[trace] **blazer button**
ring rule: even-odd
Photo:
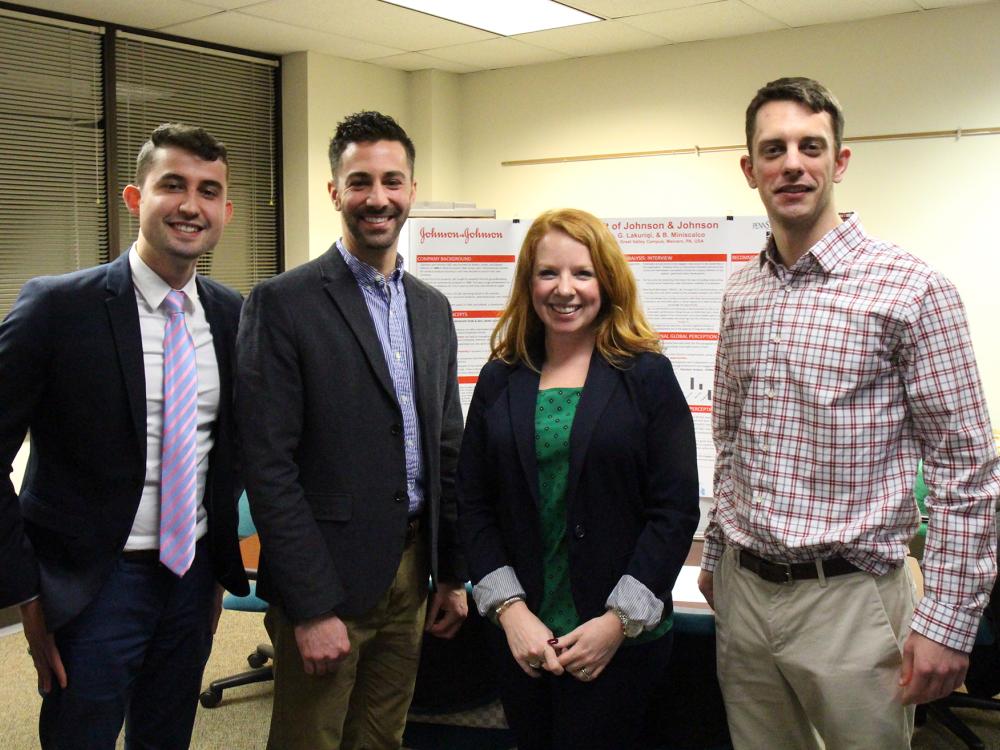
[[[402,434],[403,430],[401,425],[397,424],[393,424],[391,427],[391,434],[395,436]]]
[[[580,539],[584,538],[585,534],[585,527],[581,524],[577,524],[574,529],[574,534],[575,538]]]
[[[401,503],[408,500],[407,493],[400,491],[395,494],[393,499],[397,503]]]

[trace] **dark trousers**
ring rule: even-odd
[[[515,734],[518,750],[633,750],[643,747],[641,736],[653,687],[664,677],[672,646],[672,632],[648,643],[621,646],[597,680],[583,682],[568,674],[557,677],[545,672],[537,679],[529,678],[512,658],[503,632],[494,627],[492,637],[500,681],[500,694],[508,724]]]
[[[80,615],[54,634],[67,674],[67,689],[56,686],[43,700],[39,723],[42,750],[113,750],[124,721],[126,750],[186,750],[189,746],[203,671],[211,649],[211,609],[215,585],[206,541],[198,542],[195,561],[181,579],[154,561],[118,560],[98,595]]]

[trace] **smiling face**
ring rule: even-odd
[[[136,247],[143,260],[172,286],[189,278],[199,257],[216,246],[232,214],[232,203],[226,199],[226,164],[221,160],[207,161],[184,149],[170,146],[156,149],[142,185],[128,185],[123,192],[123,198],[130,213],[139,218],[139,232]]]
[[[766,103],[757,113],[751,155],[742,157],[741,166],[749,186],[758,190],[773,228],[817,241],[840,222],[832,201],[833,185],[841,181],[848,164],[850,152],[847,148],[836,150],[831,116],[826,111],[815,112],[799,102],[779,100]]]
[[[533,308],[544,326],[547,340],[559,336],[594,336],[595,324],[601,308],[602,296],[589,250],[584,244],[557,230],[549,230],[538,242],[532,277],[531,295]]]
[[[403,144],[397,141],[381,140],[373,142],[349,143],[341,156],[337,173],[328,186],[332,201],[342,217],[345,244],[350,253],[379,269],[384,258],[394,262],[398,237],[412,204],[416,188]]]

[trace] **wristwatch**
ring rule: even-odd
[[[610,610],[617,616],[621,623],[624,634],[626,638],[634,638],[640,635],[644,629],[643,623],[639,621],[633,620],[622,610],[618,607],[614,607]]]

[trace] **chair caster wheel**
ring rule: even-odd
[[[213,708],[218,706],[222,699],[222,691],[209,688],[202,692],[199,697],[201,705],[205,708]]]

